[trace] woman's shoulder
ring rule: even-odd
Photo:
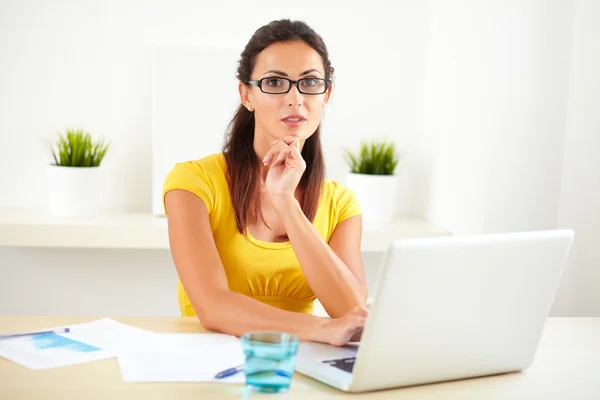
[[[328,209],[336,225],[351,217],[362,213],[359,202],[353,191],[339,181],[333,180],[325,180],[322,195],[322,199],[326,205],[326,209]]]
[[[174,189],[182,189],[193,193],[203,200],[209,212],[212,213],[217,204],[217,198],[220,191],[225,190],[227,184],[224,172],[225,162],[223,154],[219,153],[215,153],[198,159],[178,162],[175,164],[165,178],[163,186],[163,201],[164,203],[166,193]]]
[[[339,181],[330,179],[325,179],[321,195],[321,201],[332,211],[336,213],[334,214],[344,213],[348,210],[352,210],[352,214],[360,213],[360,206],[357,198],[351,189]]]
[[[339,181],[330,179],[325,179],[323,185],[322,196],[324,200],[329,200],[337,203],[349,197],[353,197],[354,195],[352,191],[346,186]]]
[[[179,173],[191,176],[204,177],[204,176],[213,178],[222,175],[226,167],[225,159],[223,153],[214,153],[198,159],[189,160],[177,162],[173,167],[169,174],[177,174]]]

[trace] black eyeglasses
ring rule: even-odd
[[[248,83],[256,86],[263,92],[269,94],[284,94],[289,92],[294,83],[300,93],[310,95],[317,95],[325,93],[329,86],[330,82],[325,79],[319,78],[303,78],[295,81],[287,78],[277,77],[269,77],[258,80],[254,80],[248,81]]]

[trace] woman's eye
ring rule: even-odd
[[[306,86],[315,86],[317,84],[317,80],[313,78],[307,78],[303,81]]]
[[[278,87],[282,85],[282,83],[281,79],[275,78],[271,78],[266,80],[268,85],[272,87]]]

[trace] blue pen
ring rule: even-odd
[[[236,367],[235,367],[222,371],[215,375],[215,379],[220,379],[234,375],[241,371],[243,371],[244,367],[245,366],[241,365]],[[279,369],[272,372],[276,373],[274,374],[284,377],[289,378],[293,377],[291,376],[293,375],[285,371]]]
[[[215,375],[215,379],[220,379],[234,375],[241,371],[243,371],[244,365],[239,365],[241,366],[234,367],[220,372]]]
[[[42,331],[24,332],[20,333],[4,334],[0,335],[0,340],[3,339],[26,336],[42,334],[51,333],[66,333],[70,331],[70,328],[61,328],[63,329],[51,330]]]

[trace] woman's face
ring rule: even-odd
[[[268,144],[284,136],[297,136],[302,143],[315,132],[320,123],[323,109],[329,98],[331,90],[331,85],[324,94],[301,94],[294,83],[288,92],[283,94],[271,94],[265,93],[257,86],[240,83],[239,88],[242,103],[253,110],[255,117],[255,140],[269,140]],[[304,78],[325,78],[325,74],[322,60],[319,54],[303,41],[274,43],[263,50],[257,57],[255,66],[250,78],[255,81],[264,78],[273,78],[263,81],[262,88],[268,91],[280,91],[288,83],[276,78],[287,78],[293,80]],[[317,92],[316,85],[323,84],[316,80],[309,80],[300,86],[303,91]],[[291,116],[298,116],[301,121],[286,119]]]

